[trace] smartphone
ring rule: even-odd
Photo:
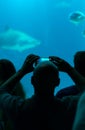
[[[37,64],[45,61],[49,61],[50,59],[46,57],[45,57],[38,59],[33,65],[34,69],[35,68]]]
[[[38,63],[46,61],[49,61],[49,58],[45,57],[41,58],[38,60]]]

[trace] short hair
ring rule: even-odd
[[[46,85],[44,86],[49,85],[52,83],[55,85],[53,86],[58,86],[59,84],[59,73],[58,69],[56,65],[50,61],[44,61],[46,62],[42,62],[38,64],[34,70],[33,75],[34,80],[39,84],[37,85]],[[33,82],[32,84],[35,86]]]
[[[80,51],[76,52],[76,54],[74,56],[74,67],[79,73],[85,77],[85,51]]]

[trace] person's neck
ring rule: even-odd
[[[52,92],[35,92],[35,95],[42,100],[50,100],[54,98],[54,93]]]

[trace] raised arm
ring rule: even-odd
[[[56,64],[55,65],[59,68],[59,71],[66,72],[71,78],[78,87],[77,90],[78,88],[80,92],[81,91],[85,90],[85,78],[79,73],[66,61],[58,57],[54,56],[51,56],[49,57],[52,62]]]
[[[27,56],[25,60],[23,65],[19,71],[17,72],[4,83],[0,86],[0,91],[1,89],[4,90],[4,89],[9,92],[10,92],[14,89],[13,86],[15,86],[17,82],[19,82],[23,76],[27,74],[28,73],[32,72],[34,68],[33,69],[33,64],[38,58],[39,60],[39,56],[33,55],[35,54],[31,54]]]

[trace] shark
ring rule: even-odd
[[[10,28],[5,29],[3,32],[0,33],[0,48],[3,49],[9,50],[13,50],[21,52],[28,49],[33,48],[41,44],[41,41],[38,40],[29,35],[28,34],[21,31]]]

